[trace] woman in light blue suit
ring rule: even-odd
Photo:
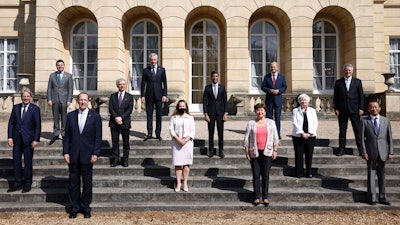
[[[310,101],[310,97],[306,94],[300,94],[297,100],[300,105],[299,107],[293,109],[292,126],[293,124],[292,137],[295,153],[295,160],[296,176],[299,178],[303,177],[304,170],[303,167],[303,154],[305,155],[306,173],[306,178],[311,178],[312,159],[317,132],[318,122],[316,111],[315,109],[308,106]]]

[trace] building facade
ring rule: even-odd
[[[152,52],[159,54],[159,64],[166,67],[170,105],[178,99],[188,100],[191,111],[201,113],[202,93],[205,85],[211,82],[209,73],[214,70],[219,71],[221,83],[226,86],[232,114],[246,114],[255,102],[262,101],[264,95],[260,87],[264,75],[269,72],[269,64],[273,61],[278,61],[280,72],[285,74],[288,85],[286,104],[289,110],[294,96],[303,92],[312,95],[317,101],[319,111],[329,112],[332,103],[331,98],[335,80],[341,77],[343,64],[350,63],[355,67],[354,76],[362,80],[365,94],[379,93],[388,89],[381,74],[391,72],[396,74],[394,87],[400,88],[400,0],[306,0],[302,1],[284,0],[250,0],[246,1],[228,0],[212,1],[190,0],[101,0],[3,0],[0,4],[0,73],[2,110],[7,112],[14,100],[11,96],[16,94],[22,85],[20,81],[24,78],[30,80],[28,85],[39,99],[45,96],[49,74],[55,70],[56,59],[63,59],[66,63],[65,70],[74,75],[74,94],[85,91],[99,99],[96,104],[106,104],[106,97],[116,90],[115,79],[122,77],[128,80],[130,92],[136,96],[135,111],[140,112],[143,108],[139,99],[142,69],[148,64],[148,55]]]

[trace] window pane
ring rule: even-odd
[[[8,53],[7,61],[7,65],[18,65],[17,62],[18,58],[18,54],[14,53]]]
[[[84,50],[73,50],[72,55],[72,59],[74,63],[83,63],[84,61]]]
[[[277,51],[272,49],[273,50],[268,50],[266,53],[266,62],[269,62],[278,61],[277,56]],[[269,69],[269,66],[268,67]]]
[[[325,86],[326,84],[326,89],[328,90],[332,90],[334,89],[334,85],[336,78],[337,77],[328,77],[326,78],[326,82]]]
[[[97,24],[96,24],[92,22],[87,22],[87,33],[90,34],[96,34],[97,36]]]
[[[266,22],[266,34],[276,34],[276,30],[274,26],[270,23]]]
[[[322,62],[322,51],[320,50],[313,50],[313,61],[316,62]]]
[[[132,61],[134,62],[141,63],[143,66],[144,59],[143,50],[136,50],[132,51]]]
[[[84,79],[82,78],[75,78],[74,81],[74,90],[84,90],[84,86],[83,88],[84,83]]]
[[[261,49],[262,47],[262,37],[260,36],[252,36],[250,37],[251,41],[251,47],[252,49],[256,48]]]
[[[337,67],[336,63],[326,63],[325,66],[325,75],[327,76],[336,77],[336,72],[337,74],[336,67]]]
[[[217,28],[215,25],[209,22],[206,22],[206,33],[209,34],[216,34],[218,33]]]
[[[88,37],[87,40],[88,44],[87,42],[87,48],[90,49],[96,49],[97,51],[98,46],[97,41],[97,37]]]
[[[325,48],[336,48],[336,36],[326,36],[325,39]]]
[[[313,74],[314,78],[317,77],[321,77],[322,75],[322,67],[321,63],[314,63],[313,70]]]
[[[0,51],[4,51],[4,47],[5,39],[0,39]]]
[[[262,32],[262,22],[259,22],[254,25],[253,26],[251,32],[251,34],[261,34]]]
[[[73,49],[84,49],[84,37],[75,37],[77,36],[73,37]]]
[[[141,22],[137,24],[132,30],[132,34],[144,34],[144,22]]]
[[[87,90],[97,90],[97,77],[93,77],[95,78],[88,78],[87,81]]]
[[[132,49],[143,49],[144,47],[144,37],[138,36],[133,36],[132,39]]]
[[[203,37],[201,36],[192,36],[192,48],[195,49],[202,49],[203,47]]]
[[[148,36],[147,39],[147,47],[150,49],[158,49],[158,37],[156,36]]]
[[[88,64],[87,67],[87,76],[90,77],[97,77],[97,64]]]
[[[9,69],[9,73],[7,74],[7,78],[17,78],[18,68],[17,66],[12,66],[8,67]]]
[[[199,89],[198,91],[192,90],[192,103],[195,104],[202,104],[203,93],[202,89],[201,92]]]
[[[203,75],[203,64],[193,64],[192,67],[192,76],[197,76],[202,77]]]
[[[97,50],[88,50],[88,57],[87,62],[90,63],[97,63]]]
[[[313,33],[316,34],[320,34],[322,31],[322,22],[320,21],[315,23],[314,22],[313,29]]]
[[[192,30],[192,34],[199,34],[203,33],[203,22],[200,22],[198,23],[194,26]]]
[[[336,50],[326,50],[325,53],[325,61],[328,62],[336,62]]]
[[[147,34],[158,34],[158,30],[156,26],[152,23],[147,21]]]
[[[192,61],[195,62],[203,62],[203,51],[201,50],[193,50],[192,53]]]
[[[319,36],[314,36],[313,39],[313,48],[315,49],[317,48],[321,48],[321,42],[322,44],[321,37]]]
[[[252,50],[251,53],[251,61],[255,63],[258,62],[262,62],[262,51],[260,50]]]
[[[325,24],[324,30],[325,28],[325,33],[336,33],[335,28],[329,23],[325,21],[324,22],[324,26]]]
[[[82,23],[77,24],[73,30],[73,34],[84,34],[85,29],[84,28],[84,22],[80,22]]]
[[[14,39],[7,39],[7,51],[18,51],[18,40]]]

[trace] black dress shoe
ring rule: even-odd
[[[368,204],[371,205],[376,205],[376,202],[374,201],[369,201]]]
[[[219,153],[219,157],[222,158],[226,157],[225,156],[223,152],[221,150]]]
[[[283,139],[282,138],[280,134],[279,136],[279,140]]]
[[[91,215],[90,210],[89,212],[84,212],[83,215],[84,213],[84,218],[91,218]]]
[[[110,165],[111,167],[115,167],[118,166],[118,163],[111,163]]]
[[[128,167],[128,162],[129,161],[125,160],[121,163],[123,167]]]
[[[7,192],[14,192],[19,190],[23,187],[21,185],[18,185],[14,186],[8,189]]]
[[[210,151],[208,155],[209,158],[212,158],[214,156],[214,152],[212,151]]]
[[[71,212],[69,215],[70,220],[71,219],[75,219],[77,217],[77,213],[75,212]]]
[[[386,205],[390,205],[392,204],[385,199],[380,199],[379,202],[381,204]]]
[[[152,136],[149,135],[145,137],[143,141],[147,141],[148,139],[152,139]]]
[[[31,191],[31,185],[27,185],[25,186],[24,186],[23,190],[22,188],[22,193],[26,193]]]
[[[162,137],[161,136],[157,136],[156,139],[159,139],[157,140],[162,141]]]

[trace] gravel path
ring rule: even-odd
[[[362,225],[391,224],[395,225],[400,224],[400,211],[331,211],[327,212],[289,211],[281,212],[283,211],[192,211],[188,212],[93,212],[91,219],[83,219],[83,216],[79,214],[77,219],[69,219],[67,213],[57,213],[51,212],[39,213],[35,212],[13,213],[0,213],[0,225],[13,225],[38,224],[42,225],[53,224],[81,224],[79,225],[92,224],[100,225],[102,224],[113,225],[144,224],[158,225],[171,224],[178,224],[182,225],[187,224],[219,224],[223,225],[228,224],[240,225],[283,224],[297,224],[295,225],[308,224],[312,225],[321,224],[334,225],[343,224]]]

